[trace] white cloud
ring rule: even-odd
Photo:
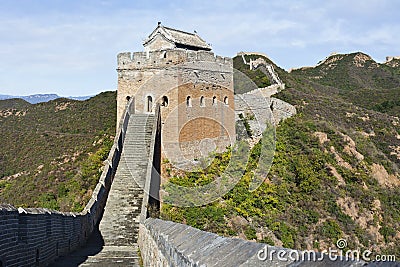
[[[326,1],[309,0],[299,1],[284,0],[278,1],[213,1],[209,0],[197,1],[108,1],[104,0],[99,3],[94,1],[73,2],[72,6],[48,8],[45,4],[34,8],[35,13],[26,6],[23,13],[18,13],[16,8],[11,12],[0,11],[0,93],[7,93],[6,89],[23,91],[42,88],[70,90],[65,94],[84,94],[85,90],[93,91],[116,87],[116,56],[118,52],[141,50],[141,42],[156,25],[157,21],[162,21],[166,25],[189,31],[196,30],[207,41],[213,44],[214,51],[219,54],[231,56],[242,50],[257,50],[270,55],[279,64],[288,67],[314,64],[333,51],[346,52],[366,49],[379,58],[389,55],[400,54],[398,50],[399,37],[396,33],[400,31],[397,15],[400,5],[394,0],[380,0],[350,1],[346,0]],[[17,5],[13,0],[5,1],[11,6]]]

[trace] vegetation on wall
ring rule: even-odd
[[[199,207],[180,207],[162,205],[161,217],[227,236],[234,236],[289,248],[322,250],[330,247],[334,248],[337,240],[341,238],[347,239],[348,249],[370,249],[375,253],[400,254],[398,245],[400,241],[400,180],[399,170],[400,128],[399,118],[392,115],[397,107],[392,94],[397,92],[398,68],[375,63],[356,53],[335,61],[335,71],[331,72],[330,60],[315,68],[299,70],[289,73],[279,74],[288,87],[275,96],[296,106],[298,114],[280,123],[276,130],[276,149],[272,166],[263,184],[253,192],[249,191],[249,184],[253,176],[254,164],[250,161],[245,173],[239,183],[227,194],[211,204]],[[169,171],[170,183],[181,183],[191,176],[193,185],[201,178],[189,173],[176,175],[175,171]],[[358,83],[368,76],[371,80],[363,87]],[[257,144],[252,151],[252,158],[256,158],[259,151]],[[313,78],[317,70],[319,76],[330,78]],[[374,93],[374,102],[370,101],[370,93]],[[219,158],[227,157],[224,152]],[[379,103],[387,103],[378,108]],[[279,73],[283,70],[276,68]]]

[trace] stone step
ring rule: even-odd
[[[99,227],[104,236],[104,241],[106,245],[131,245],[137,243],[140,212],[143,195],[143,191],[138,184],[145,180],[145,176],[148,162],[147,155],[147,151],[151,138],[151,126],[153,125],[154,117],[151,120],[149,115],[135,115],[130,118],[123,148],[122,155],[110,193],[108,201],[105,208],[104,215]]]
[[[138,249],[137,244],[132,246],[104,246],[101,252],[93,256],[89,256],[85,262],[81,266],[135,266],[139,266],[139,258],[137,253]]]
[[[143,144],[148,141],[147,140],[143,140],[143,142],[132,142],[126,145],[126,149],[127,151],[135,153],[140,152],[140,150],[148,149],[149,146],[147,144]],[[127,154],[128,156],[132,154],[130,153],[124,153]]]
[[[103,217],[99,225],[97,241],[95,241],[71,255],[66,257],[64,261],[58,261],[57,267],[70,266],[139,266],[139,259],[137,253],[137,244],[139,224],[142,201],[144,194],[143,189],[139,186],[144,184],[147,167],[149,163],[148,156],[152,132],[152,127],[154,123],[154,115],[142,114],[133,114],[129,120],[120,161],[111,187],[104,211]],[[80,264],[67,265],[72,262],[76,262]],[[93,244],[97,247],[94,249]]]
[[[137,258],[94,258],[90,257],[82,264],[78,266],[83,267],[93,266],[100,267],[109,267],[109,266],[113,267],[113,266],[117,267],[126,266],[139,267],[139,259]]]

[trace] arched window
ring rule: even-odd
[[[187,107],[192,107],[191,97],[189,96],[187,96],[186,103]]]
[[[165,107],[168,107],[168,97],[167,96],[163,96],[162,98],[162,102],[161,105]]]
[[[225,95],[224,100],[225,105],[226,105],[230,104],[228,102],[228,97],[226,96]]]
[[[200,99],[200,107],[205,107],[205,103],[204,96],[201,96]]]
[[[127,103],[128,102],[129,102],[131,98],[130,96],[126,96]]]
[[[147,96],[146,111],[148,112],[152,112],[152,110],[153,100],[151,96]]]
[[[217,105],[217,100],[216,96],[213,96],[212,101],[212,105]]]

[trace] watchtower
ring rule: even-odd
[[[159,23],[156,28],[143,43],[144,47],[144,52],[127,52],[118,54],[118,76],[117,115],[119,121],[127,102],[130,98],[135,97],[135,113],[153,113],[158,102],[161,106],[162,130],[162,153],[172,162],[181,163],[190,162],[208,155],[212,151],[221,151],[235,141],[234,92],[233,87],[233,66],[232,59],[227,57],[215,56],[211,50],[211,46],[195,33],[190,33],[167,27]]]

